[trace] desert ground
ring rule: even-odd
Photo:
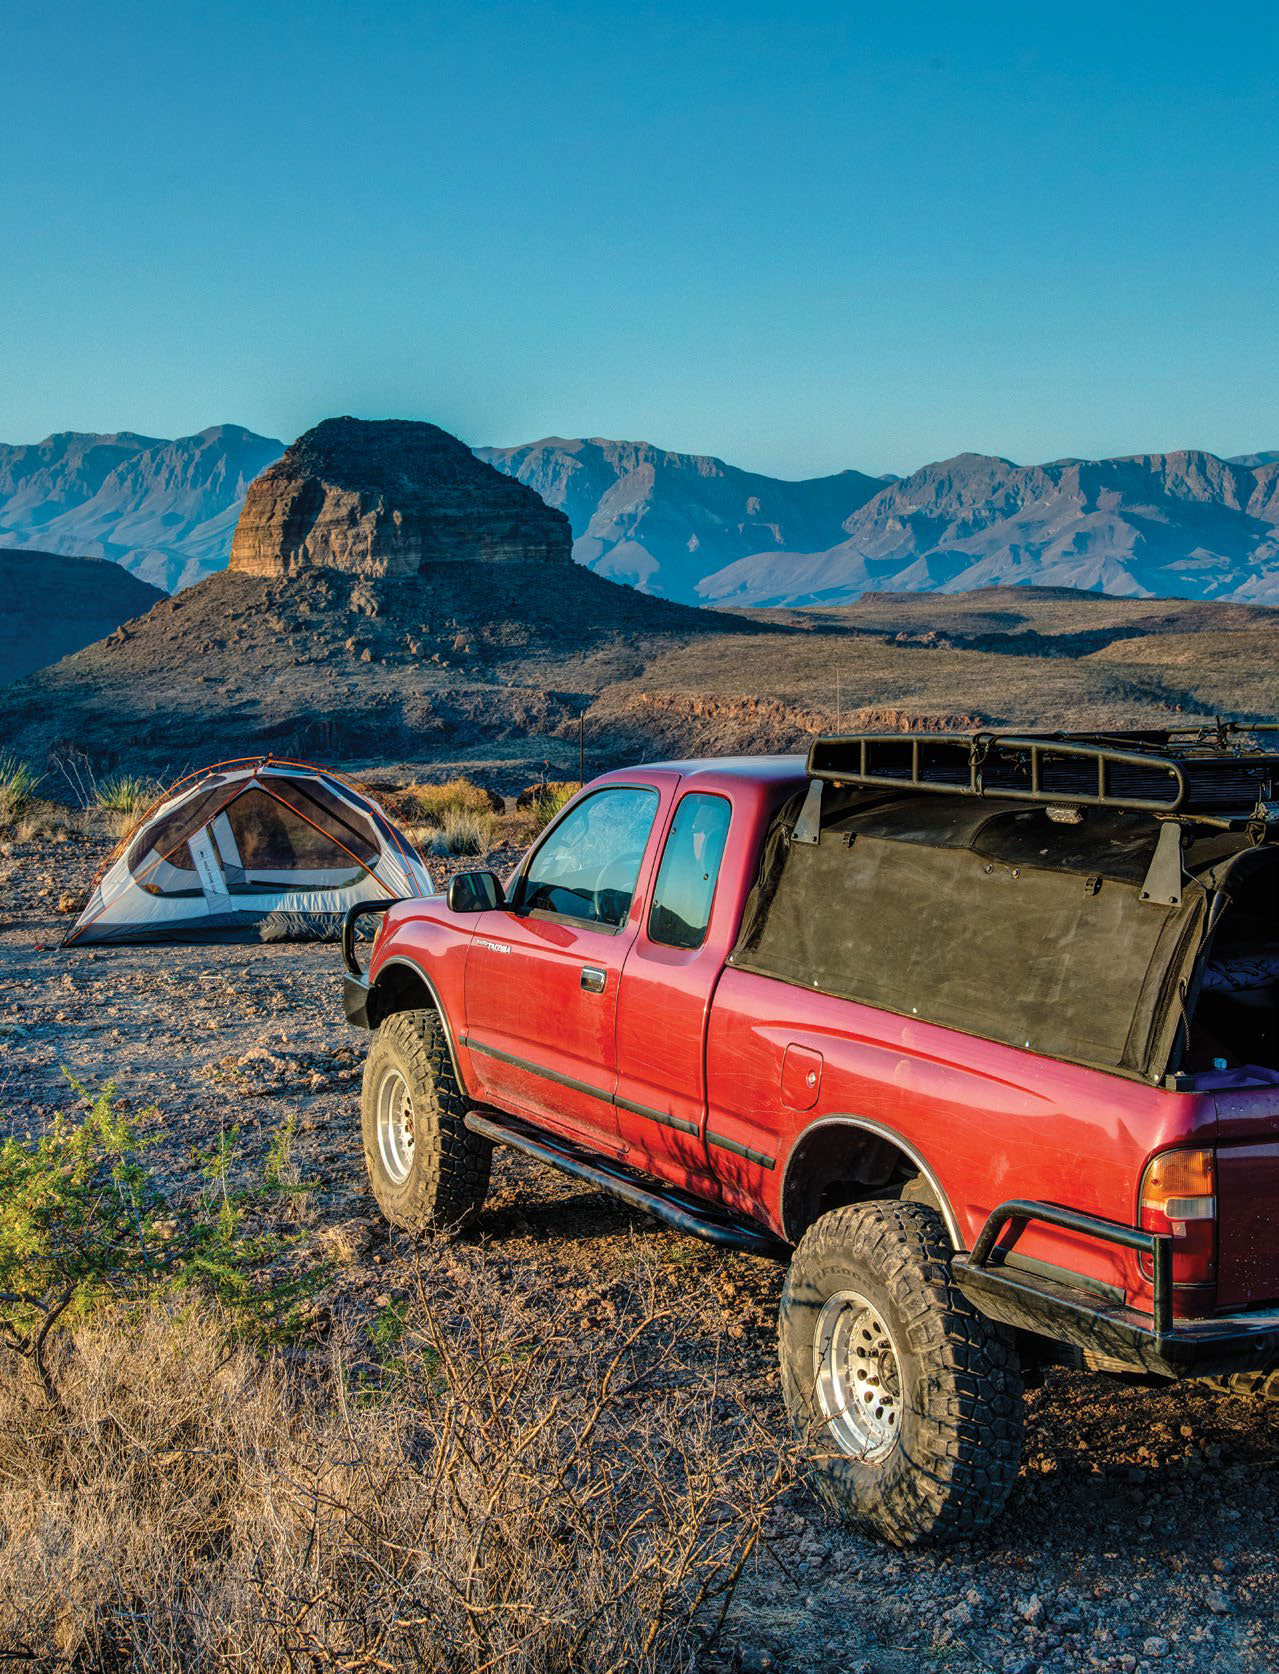
[[[223,1147],[225,1183],[253,1186],[287,1126],[287,1168],[298,1189],[254,1198],[254,1227],[277,1219],[296,1263],[319,1262],[308,1332],[276,1355],[303,1381],[336,1352],[385,1368],[386,1327],[465,1333],[478,1313],[517,1317],[565,1363],[597,1364],[624,1350],[631,1372],[622,1407],[638,1438],[655,1412],[710,1454],[738,1460],[740,1496],[715,1515],[758,1524],[721,1630],[706,1641],[678,1635],[658,1646],[652,1667],[897,1674],[918,1670],[1252,1671],[1273,1667],[1279,1612],[1273,1509],[1279,1485],[1279,1410],[1186,1387],[1151,1393],[1102,1378],[1055,1372],[1031,1395],[1025,1465],[1006,1515],[982,1538],[938,1551],[897,1552],[829,1519],[792,1469],[776,1375],[774,1333],[781,1267],[705,1246],[509,1153],[497,1155],[491,1199],[471,1233],[416,1243],[381,1222],[363,1178],[357,1099],[366,1040],[341,1014],[339,952],[331,944],[60,949],[67,900],[83,895],[110,842],[75,826],[57,839],[5,840],[0,858],[0,1099],[9,1133],[36,1135],[76,1103],[68,1074],[91,1092],[112,1078],[127,1109],[149,1114],[158,1174],[175,1200],[209,1191],[207,1158]],[[88,1631],[65,1602],[49,1604],[49,1578],[67,1574],[53,1499],[31,1521],[25,1586],[0,1585],[7,1655],[45,1665]],[[299,1667],[404,1667],[391,1652],[323,1656],[298,1627]],[[130,1479],[173,1458],[172,1443],[138,1432],[128,1451]],[[77,1524],[76,1564],[111,1563],[117,1534]],[[118,1666],[188,1666],[142,1655],[136,1610]],[[17,1495],[14,1439],[0,1446],[3,1494]],[[81,1587],[84,1611],[115,1593],[102,1580]],[[577,1666],[642,1666],[642,1658],[591,1662],[584,1651]],[[632,1494],[664,1492],[645,1477]]]

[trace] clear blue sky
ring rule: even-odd
[[[431,418],[474,442],[510,443],[549,433],[639,437],[788,476],[855,467],[901,471],[969,447],[1027,461],[1199,445],[1224,453],[1279,447],[1279,9],[1272,4],[934,5],[507,3],[420,5],[222,0],[212,5],[0,2],[0,439],[27,442],[54,430],[127,428],[168,436],[231,420],[287,438],[329,413]]]

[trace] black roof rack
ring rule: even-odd
[[[1279,789],[1279,724],[1218,723],[1198,730],[1098,733],[978,732],[971,734],[917,733],[856,733],[818,737],[810,748],[806,770],[814,781],[1011,799],[1044,804],[1068,804],[1213,818],[1250,816]]]

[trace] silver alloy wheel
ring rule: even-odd
[[[378,1088],[376,1104],[376,1124],[379,1153],[384,1171],[393,1184],[401,1185],[407,1180],[412,1168],[414,1149],[414,1120],[412,1100],[408,1085],[401,1073],[392,1067],[384,1075]]]
[[[878,1462],[889,1454],[899,1439],[902,1398],[902,1383],[897,1353],[887,1326],[872,1304],[854,1291],[840,1291],[829,1297],[819,1313],[813,1342],[815,1395],[829,1432],[844,1453],[868,1463]]]

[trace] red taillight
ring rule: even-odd
[[[1205,1284],[1216,1278],[1216,1195],[1213,1151],[1206,1149],[1168,1151],[1152,1159],[1143,1175],[1139,1195],[1141,1227],[1172,1236],[1173,1280],[1178,1285]],[[1144,1257],[1140,1264],[1145,1277],[1151,1277],[1151,1263]]]

